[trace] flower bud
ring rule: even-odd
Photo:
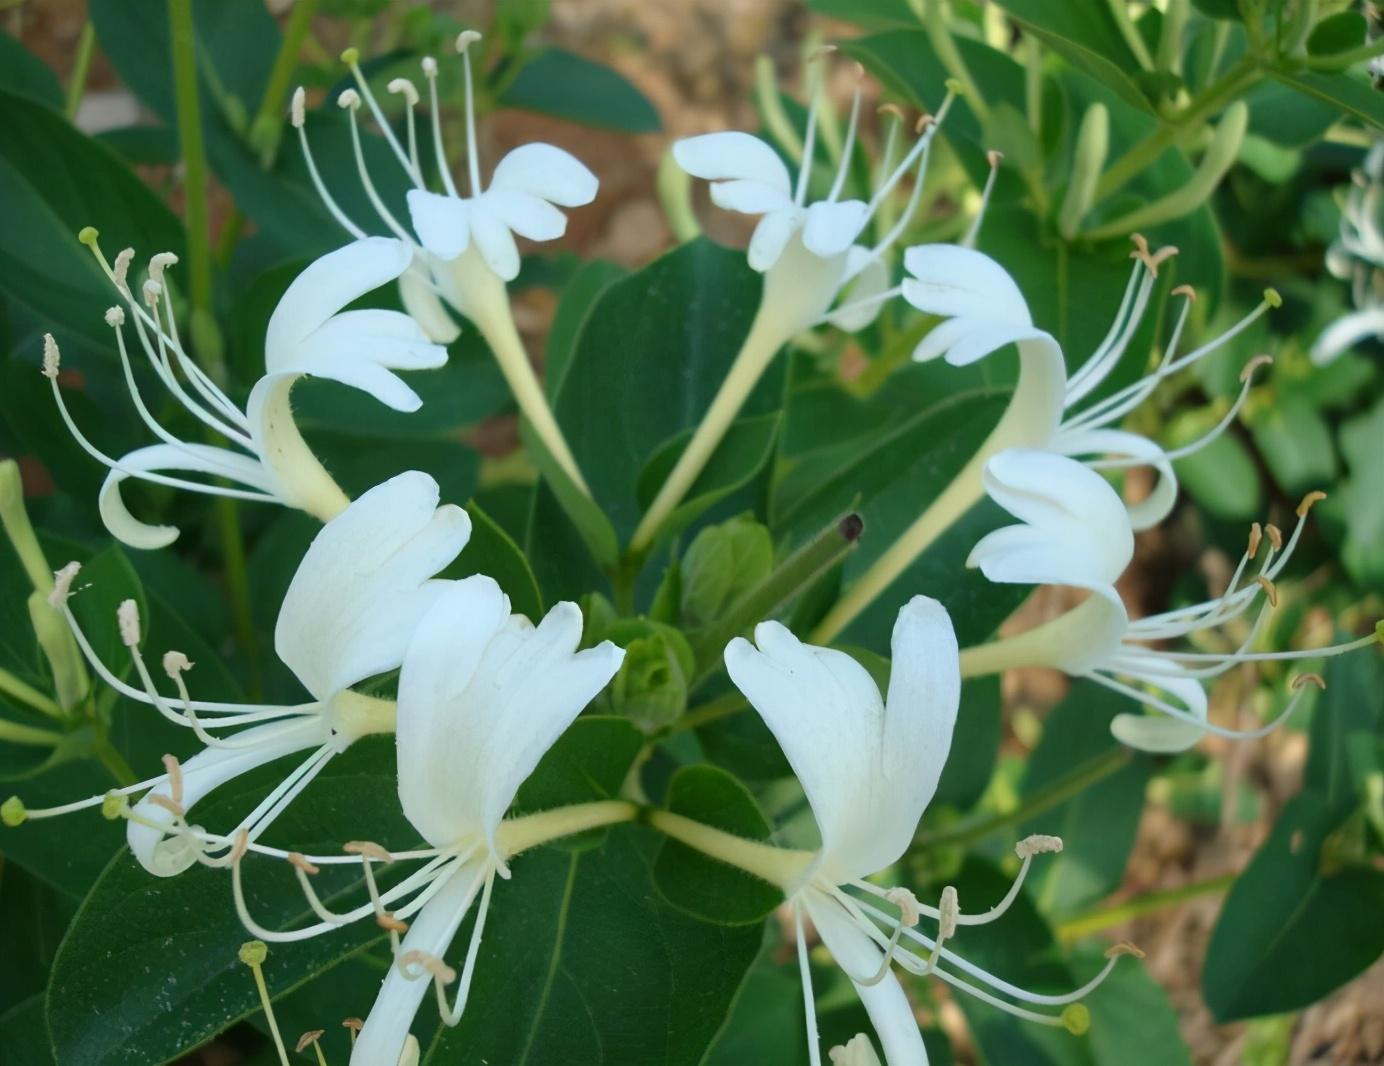
[[[738,517],[729,521],[703,529],[693,541],[682,561],[682,613],[689,626],[703,625],[719,618],[741,592],[757,584],[769,574],[773,565],[773,545],[768,529],[748,517]]]

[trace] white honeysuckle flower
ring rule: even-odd
[[[1356,310],[1341,317],[1323,332],[1311,349],[1311,360],[1319,366],[1332,362],[1343,352],[1369,337],[1384,338],[1384,141],[1371,147],[1361,168],[1352,174],[1352,183],[1341,205],[1340,235],[1326,253],[1326,265],[1334,276],[1351,283],[1352,297]]]
[[[143,550],[165,547],[179,536],[176,526],[146,524],[129,513],[120,490],[130,478],[206,494],[280,503],[329,521],[346,506],[349,500],[305,444],[293,418],[289,395],[297,379],[308,376],[331,379],[367,392],[394,410],[409,412],[419,409],[422,399],[393,371],[437,368],[446,363],[446,350],[432,343],[409,315],[385,310],[343,310],[357,298],[402,275],[412,256],[407,246],[387,238],[365,238],[317,259],[293,280],[272,313],[264,339],[265,374],[253,385],[244,411],[189,357],[181,341],[165,271],[177,259],[167,252],[154,256],[138,298],[128,276],[133,250],[121,251],[112,268],[100,251],[94,230],[82,234],[126,305],[109,308],[105,320],[112,327],[128,387],[141,419],[160,441],[115,459],[93,445],[77,426],[66,406],[58,381],[59,351],[51,333],[45,337],[44,367],[62,418],[81,447],[110,470],[99,494],[99,510],[109,531],[124,543]],[[192,416],[227,439],[228,448],[184,441],[169,431],[153,416],[137,385],[124,330],[131,322],[157,379]],[[188,479],[169,472],[198,474],[234,482],[236,487]]]
[[[1236,739],[1262,737],[1289,718],[1305,694],[1302,681],[1322,682],[1314,673],[1293,681],[1294,694],[1274,719],[1253,729],[1233,729],[1208,721],[1209,700],[1203,683],[1243,663],[1311,659],[1339,654],[1374,644],[1376,635],[1334,646],[1291,651],[1254,650],[1277,597],[1276,583],[1300,539],[1310,507],[1322,494],[1310,493],[1298,507],[1298,521],[1286,542],[1278,528],[1253,526],[1247,548],[1223,594],[1211,600],[1133,620],[1113,584],[1131,557],[1132,545],[1119,496],[1102,478],[1072,459],[1039,452],[1006,451],[994,457],[986,471],[990,497],[1025,523],[991,533],[977,545],[967,565],[978,565],[990,580],[1022,584],[1062,584],[1091,590],[1092,596],[1057,618],[1032,629],[961,653],[962,675],[971,677],[1020,666],[1043,666],[1095,682],[1156,713],[1121,713],[1112,722],[1112,733],[1127,746],[1151,752],[1186,751],[1207,734]],[[1259,613],[1240,640],[1224,631],[1261,601]],[[1176,643],[1186,641],[1194,647],[1223,646],[1229,650],[1213,652],[1180,650]]]
[[[362,1066],[399,1062],[414,1017],[430,987],[435,986],[443,1023],[456,1026],[464,1011],[496,876],[508,878],[512,845],[501,824],[520,787],[548,749],[617,672],[625,652],[608,641],[579,652],[583,625],[580,610],[569,601],[554,606],[536,627],[524,616],[511,613],[509,600],[492,579],[479,575],[448,584],[416,625],[400,668],[396,732],[400,797],[405,815],[429,847],[393,856],[376,845],[355,846],[372,897],[369,903],[341,915],[327,911],[311,887],[305,867],[342,858],[289,856],[319,923],[285,932],[262,928],[249,914],[241,887],[240,848],[232,867],[237,911],[252,934],[268,941],[296,941],[332,931],[345,923],[373,916],[394,935],[395,959],[353,1048],[351,1063]],[[458,976],[443,960],[460,925],[479,895],[478,909],[454,1004],[447,1006],[445,987]],[[423,865],[385,892],[376,889],[370,864],[396,860],[420,861]]]
[[[206,747],[181,764],[169,757],[164,774],[106,794],[48,810],[23,812],[32,819],[98,806],[129,818],[128,839],[133,854],[149,872],[170,877],[198,861],[221,864],[212,854],[225,851],[241,831],[251,844],[334,757],[362,736],[394,731],[394,702],[354,692],[352,685],[400,667],[416,628],[453,583],[435,578],[466,546],[471,528],[467,512],[452,504],[439,505],[439,485],[426,473],[406,472],[366,492],[317,533],[288,587],[275,628],[275,651],[312,697],[308,702],[289,706],[192,700],[183,676],[193,665],[180,652],[168,651],[162,663],[177,695],[161,695],[140,651],[140,625],[134,600],[120,605],[122,641],[129,647],[141,687],[125,684],[99,659],[67,603],[79,568],[75,562],[58,573],[52,604],[62,612],[95,672],[123,697],[154,707],[167,720],[193,731]],[[207,794],[239,775],[287,755],[310,752],[230,833],[211,834],[187,825],[188,811]],[[131,808],[122,799],[144,794]]]
[[[1134,530],[1148,529],[1164,519],[1175,504],[1177,484],[1171,461],[1193,454],[1210,443],[1232,424],[1248,397],[1255,367],[1270,360],[1263,355],[1249,361],[1241,373],[1242,390],[1216,427],[1196,442],[1169,450],[1142,436],[1112,427],[1149,397],[1160,382],[1225,345],[1281,299],[1270,289],[1256,309],[1224,333],[1187,355],[1177,356],[1178,345],[1194,293],[1189,287],[1174,290],[1185,299],[1162,360],[1152,372],[1128,386],[1084,406],[1082,402],[1099,388],[1119,363],[1139,329],[1155,285],[1157,268],[1175,249],[1152,253],[1136,234],[1135,266],[1115,319],[1098,349],[1069,378],[1062,351],[1055,338],[1035,326],[1019,286],[1001,265],[977,250],[956,245],[926,245],[908,249],[903,260],[910,276],[901,286],[903,297],[916,308],[944,318],[917,346],[913,359],[923,362],[943,355],[951,365],[965,366],[1013,343],[1019,352],[1020,377],[1012,402],[981,451],[990,455],[1010,447],[1036,448],[1078,458],[1094,469],[1154,468],[1159,478],[1149,497],[1128,506]]]
[[[1049,1006],[1074,1003],[1108,972],[1075,993],[1059,996],[1036,995],[1000,980],[942,945],[959,927],[993,921],[1016,899],[1034,854],[1061,848],[1056,838],[1030,838],[1019,849],[1023,862],[1014,886],[998,906],[981,915],[961,914],[949,889],[938,908],[923,906],[907,890],[882,888],[865,879],[891,868],[910,846],[922,813],[934,794],[949,750],[960,697],[958,651],[950,619],[939,602],[918,595],[900,611],[892,636],[892,665],[887,696],[883,698],[867,670],[844,652],[805,644],[780,624],[766,621],[755,628],[755,644],[738,637],[725,648],[728,674],[776,737],[806,795],[821,837],[821,848],[780,877],[796,927],[812,1065],[821,1063],[808,962],[805,917],[854,984],[876,1030],[887,1066],[917,1066],[928,1062],[920,1031],[905,992],[890,967],[893,961],[915,974],[930,974],[1019,1016],[1060,1026],[1065,1020],[1020,1007],[970,983],[956,970],[1010,998]],[[938,936],[929,938],[914,928],[922,915],[938,921]],[[864,1054],[858,1047],[842,1053]]]

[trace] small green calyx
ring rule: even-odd
[[[252,968],[261,966],[267,958],[267,945],[262,941],[257,939],[243,943],[239,950],[238,957],[240,962]]]
[[[1091,1021],[1089,1009],[1082,1003],[1073,1003],[1064,1008],[1061,1015],[1062,1025],[1072,1034],[1078,1036],[1086,1034],[1090,1030]]]
[[[19,826],[27,820],[27,811],[23,803],[18,796],[10,796],[0,807],[0,820],[6,826],[12,828]]]

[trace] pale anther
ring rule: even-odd
[[[410,80],[400,77],[391,80],[386,87],[388,92],[395,94],[402,94],[406,101],[407,105],[411,107],[418,104],[420,98],[417,89]]]
[[[1319,673],[1310,672],[1301,674],[1293,678],[1290,684],[1290,688],[1295,691],[1299,690],[1306,684],[1310,684],[1314,685],[1321,690],[1325,690],[1327,686],[1323,677]]]
[[[340,93],[337,99],[337,105],[343,109],[355,109],[359,107],[361,103],[361,99],[359,94],[355,89],[347,88]]]
[[[138,607],[136,601],[132,599],[124,599],[117,607],[117,618],[121,640],[126,647],[135,647],[140,641],[140,621]]]
[[[409,927],[407,922],[395,918],[392,914],[386,913],[381,913],[376,915],[376,922],[381,928],[394,933],[406,933]]]
[[[1004,157],[1003,153],[997,150],[991,148],[986,154],[988,163],[991,168],[998,168]]]
[[[320,868],[312,863],[301,852],[290,852],[286,857],[286,861],[296,868],[309,875],[315,875],[320,872]]]
[[[184,653],[176,650],[168,650],[162,658],[162,666],[167,676],[171,679],[175,679],[178,675],[191,669],[193,664]]]
[[[128,292],[127,280],[128,270],[135,254],[133,247],[127,247],[118,253],[114,261],[112,272],[113,276],[113,281],[118,291],[124,293]]]
[[[1255,580],[1264,590],[1271,607],[1277,607],[1278,603],[1277,589],[1275,584],[1267,577],[1263,575],[1257,575]]]
[[[1281,531],[1276,525],[1269,523],[1265,528],[1265,532],[1269,539],[1275,551],[1281,550],[1283,546],[1283,536]]]
[[[1306,494],[1299,504],[1296,510],[1296,514],[1300,517],[1305,517],[1313,505],[1317,502],[1326,498],[1328,494],[1319,490],[1315,490]]]
[[[173,754],[165,754],[161,759],[168,777],[171,796],[174,803],[181,808],[183,799],[183,781],[180,761]]]
[[[162,286],[164,280],[164,273],[167,268],[173,266],[179,261],[176,254],[168,251],[164,251],[156,254],[149,259],[148,270],[149,277]]]
[[[62,608],[72,593],[71,585],[82,567],[79,562],[71,561],[54,573],[54,586],[48,597],[49,605],[55,608]]]
[[[956,931],[959,914],[959,903],[958,894],[954,886],[949,885],[944,887],[940,896],[938,909],[939,913],[938,942],[952,938]]]
[[[1139,959],[1145,958],[1145,952],[1129,941],[1120,941],[1106,950],[1105,957],[1109,959],[1113,959],[1125,956],[1129,956]]]
[[[1197,297],[1196,292],[1192,286],[1188,284],[1183,284],[1176,287],[1172,290],[1171,295],[1178,295],[1186,297],[1189,301],[1195,301]]]
[[[921,914],[921,906],[915,895],[906,888],[896,887],[888,890],[885,894],[885,899],[899,909],[900,913],[899,921],[904,927],[912,928],[918,924]]]
[[[343,851],[349,854],[361,855],[362,857],[374,859],[385,862],[393,862],[393,856],[379,844],[369,841],[349,841],[343,845]]]
[[[123,308],[116,306],[112,306],[105,311],[104,318],[105,322],[109,327],[116,328],[123,326],[125,321],[125,314]]]
[[[42,371],[45,376],[55,380],[58,375],[60,360],[60,354],[57,343],[51,333],[45,333],[44,342]]]
[[[1057,836],[1038,834],[1027,836],[1015,845],[1015,853],[1022,859],[1030,858],[1039,854],[1050,853],[1060,853],[1063,848],[1063,843],[1061,838]]]
[[[325,1031],[320,1029],[306,1032],[300,1037],[295,1047],[295,1052],[300,1053],[315,1043],[324,1035]]]
[[[465,30],[460,33],[456,39],[455,45],[457,53],[463,53],[473,43],[482,39],[482,34],[474,30]]]
[[[147,797],[148,802],[163,809],[177,818],[181,818],[185,816],[185,809],[179,804],[168,797],[158,793],[153,793]]]
[[[1248,382],[1257,368],[1262,365],[1268,365],[1273,363],[1272,356],[1265,354],[1261,354],[1254,357],[1246,364],[1240,372],[1239,379],[1242,383]]]
[[[291,100],[290,112],[291,122],[294,128],[302,128],[305,123],[305,89],[299,85],[294,91]]]
[[[142,293],[144,301],[149,307],[153,308],[157,307],[163,291],[163,287],[161,283],[149,277],[144,283],[142,287]]]
[[[1258,522],[1254,522],[1251,527],[1246,554],[1250,560],[1255,558],[1263,537],[1263,530]]]

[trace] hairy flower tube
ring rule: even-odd
[[[943,319],[917,346],[913,359],[924,362],[943,355],[950,364],[963,367],[1013,344],[1019,355],[1019,377],[1013,396],[999,422],[957,477],[847,591],[815,632],[816,639],[832,640],[957,519],[984,496],[984,465],[998,452],[1015,447],[1039,449],[1080,459],[1091,468],[1116,470],[1144,466],[1154,468],[1159,479],[1147,497],[1127,507],[1134,531],[1150,528],[1168,515],[1176,499],[1177,486],[1172,461],[1195,453],[1213,441],[1232,424],[1248,398],[1254,371],[1268,356],[1251,358],[1241,372],[1241,391],[1215,427],[1200,439],[1175,449],[1164,448],[1145,437],[1117,428],[1117,423],[1146,400],[1161,382],[1224,346],[1281,299],[1272,289],[1253,311],[1227,331],[1189,353],[1177,355],[1194,291],[1179,286],[1183,304],[1161,361],[1144,377],[1093,402],[1086,402],[1123,359],[1142,322],[1152,296],[1158,267],[1175,249],[1151,252],[1142,237],[1135,236],[1135,265],[1114,320],[1101,344],[1070,377],[1063,351],[1054,337],[1035,326],[1021,290],[1006,270],[989,256],[968,247],[942,244],[912,247],[904,255],[910,276],[901,286],[904,298],[915,307]]]
[[[411,267],[400,276],[400,294],[406,309],[434,340],[447,344],[460,333],[443,302],[474,323],[490,347],[522,412],[569,478],[585,491],[585,483],[551,412],[515,326],[506,286],[519,273],[520,257],[515,236],[542,242],[563,236],[567,218],[559,208],[586,205],[596,198],[598,179],[573,155],[548,143],[531,143],[512,150],[496,165],[488,185],[482,181],[477,145],[470,48],[482,35],[466,30],[455,41],[464,69],[468,195],[462,196],[451,173],[442,136],[437,87],[438,64],[432,56],[423,59],[422,68],[428,87],[435,165],[443,192],[430,190],[419,153],[415,113],[421,95],[408,78],[392,79],[387,90],[402,97],[406,105],[407,147],[400,142],[361,70],[355,48],[343,54],[359,88],[344,91],[336,102],[351,113],[351,131],[360,181],[382,224],[411,250]],[[368,108],[411,186],[406,196],[411,228],[403,225],[380,197],[366,165],[356,115],[363,103]],[[291,115],[315,189],[336,221],[356,239],[366,231],[344,213],[328,189],[312,155],[305,127],[305,93],[301,87],[294,93]]]
[[[1122,500],[1101,476],[1075,460],[1045,452],[1013,449],[996,455],[987,465],[985,476],[988,495],[1022,522],[987,535],[974,548],[968,561],[993,581],[1026,584],[1060,584],[1089,589],[1093,595],[1058,618],[1017,635],[960,652],[962,676],[979,676],[1018,666],[1044,666],[1096,682],[1155,713],[1120,713],[1111,723],[1112,734],[1127,746],[1151,752],[1177,752],[1191,747],[1207,734],[1242,740],[1265,735],[1291,716],[1305,694],[1304,682],[1325,686],[1316,674],[1303,674],[1292,681],[1293,695],[1273,720],[1252,729],[1235,729],[1208,721],[1208,697],[1202,683],[1244,663],[1303,660],[1340,654],[1376,643],[1375,634],[1331,647],[1284,651],[1254,650],[1277,599],[1276,582],[1300,540],[1310,508],[1322,493],[1308,494],[1297,509],[1298,520],[1287,540],[1276,527],[1253,525],[1249,543],[1224,593],[1210,600],[1133,620],[1113,584],[1130,560],[1132,545]],[[1236,642],[1220,632],[1259,604],[1259,611],[1245,636]],[[1184,640],[1194,647],[1217,643],[1230,646],[1224,651],[1183,650]]]
[[[183,675],[194,665],[177,650],[163,655],[163,666],[177,696],[161,695],[141,652],[140,622],[134,600],[124,601],[119,612],[122,642],[129,648],[141,687],[124,683],[97,656],[68,605],[78,571],[76,562],[59,572],[51,603],[63,614],[96,673],[122,696],[153,708],[166,719],[193,732],[206,747],[182,763],[167,756],[165,774],[110,792],[51,809],[27,811],[10,801],[20,820],[42,818],[93,807],[128,819],[128,840],[133,854],[150,873],[170,877],[228,847],[238,832],[253,842],[332,759],[363,735],[392,732],[396,725],[393,702],[353,692],[352,685],[399,667],[417,626],[452,583],[434,578],[466,545],[472,527],[465,511],[454,505],[438,505],[439,488],[429,475],[408,471],[363,494],[317,534],[288,587],[275,628],[275,650],[313,699],[291,706],[210,702],[192,699]],[[216,834],[189,827],[186,817],[197,802],[235,777],[288,755],[310,751],[231,832]],[[124,798],[143,794],[131,807]]]
[[[1063,1025],[1068,1021],[1018,1004],[1066,1006],[1079,1000],[1107,974],[1113,962],[1084,987],[1066,995],[1042,995],[1021,989],[971,963],[944,945],[963,927],[999,919],[1018,896],[1034,855],[1061,849],[1056,837],[1031,837],[1020,844],[1021,870],[1005,899],[984,914],[962,914],[954,889],[944,889],[938,907],[923,906],[906,888],[883,888],[868,879],[889,869],[909,848],[923,811],[933,797],[948,753],[961,695],[956,642],[950,619],[940,603],[919,595],[900,611],[892,637],[892,666],[887,696],[883,698],[867,670],[844,652],[804,644],[778,622],[757,625],[754,644],[737,637],[724,651],[729,675],[775,735],[807,797],[820,834],[821,848],[809,854],[745,842],[661,811],[650,818],[651,824],[689,845],[750,870],[784,889],[796,931],[811,1064],[822,1063],[807,954],[806,922],[810,921],[853,983],[869,1015],[889,1066],[917,1066],[928,1061],[911,1005],[891,967],[894,962],[916,975],[934,975],[956,989],[1018,1016],[1044,1024]],[[937,922],[937,935],[927,936],[916,928],[923,917]],[[846,1046],[847,1061],[869,1061],[861,1047]]]
[[[190,358],[180,339],[165,271],[177,260],[170,252],[153,256],[138,297],[128,278],[134,251],[126,248],[108,265],[92,229],[81,234],[125,304],[109,308],[104,318],[114,332],[127,386],[142,421],[160,441],[115,459],[93,445],[71,417],[59,386],[60,353],[51,333],[45,337],[43,367],[64,422],[81,447],[110,470],[99,495],[100,514],[111,533],[125,543],[144,550],[165,547],[179,536],[176,526],[146,524],[129,513],[120,491],[128,478],[213,495],[272,502],[301,509],[325,521],[340,513],[349,500],[310,450],[295,424],[289,399],[294,383],[303,376],[328,378],[364,391],[395,410],[410,412],[421,407],[421,398],[392,371],[437,368],[446,363],[446,349],[432,343],[406,314],[384,310],[342,310],[354,300],[403,274],[411,261],[408,246],[387,238],[365,238],[319,258],[294,279],[271,314],[264,341],[265,373],[252,388],[244,411]],[[131,323],[156,378],[188,413],[231,444],[231,448],[184,441],[166,429],[150,411],[137,382],[124,330]],[[172,475],[168,471],[189,472],[234,482],[234,487]]]
[[[795,179],[771,144],[745,132],[727,131],[686,138],[673,145],[674,160],[692,176],[709,180],[712,201],[722,208],[760,217],[747,250],[748,265],[765,276],[760,305],[742,346],[704,417],[632,536],[631,549],[638,552],[650,546],[712,455],[747,398],[777,352],[798,333],[828,322],[848,331],[863,328],[898,290],[889,290],[886,256],[910,225],[920,201],[934,137],[955,96],[951,89],[934,117],[925,118],[915,143],[882,177],[868,202],[842,198],[853,154],[860,107],[860,90],[855,92],[838,168],[825,198],[808,203],[815,137],[823,96],[814,65],[814,85],[804,135],[803,156]],[[858,243],[864,231],[908,174],[916,169],[913,186],[902,214],[872,245]],[[837,302],[849,290],[846,303]]]
[[[399,795],[405,815],[430,847],[394,856],[377,845],[361,844],[351,848],[365,875],[371,901],[341,915],[325,909],[310,883],[314,865],[343,857],[293,857],[303,889],[320,922],[287,932],[262,928],[249,914],[241,887],[243,848],[237,848],[233,870],[237,909],[250,932],[268,941],[293,941],[332,931],[344,923],[374,916],[394,936],[395,960],[356,1041],[351,1061],[358,1066],[398,1063],[414,1017],[430,987],[435,987],[443,1023],[457,1025],[465,1008],[496,876],[508,878],[511,855],[543,839],[633,817],[634,807],[619,800],[586,804],[503,822],[518,789],[546,751],[619,669],[624,652],[609,641],[579,652],[583,617],[574,603],[555,605],[537,626],[510,611],[510,602],[492,579],[479,575],[449,585],[419,620],[401,664],[397,720]],[[446,988],[458,975],[443,959],[462,921],[479,897],[475,924],[452,1005],[446,1003]],[[385,892],[377,888],[371,865],[396,860],[418,861],[422,865]]]
[[[1339,237],[1326,252],[1326,265],[1333,275],[1350,283],[1355,310],[1339,318],[1320,335],[1311,350],[1311,358],[1318,366],[1332,362],[1343,352],[1370,337],[1384,337],[1384,143],[1376,143],[1370,149],[1361,168],[1352,174],[1352,184],[1342,203]]]

